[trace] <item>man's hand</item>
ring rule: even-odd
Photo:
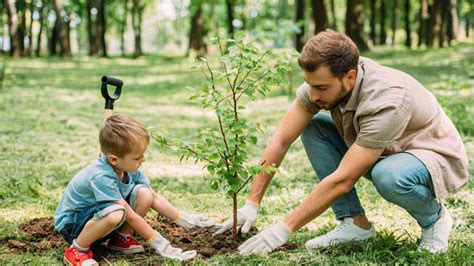
[[[292,233],[288,230],[284,224],[280,222],[268,228],[244,242],[238,249],[241,255],[248,255],[253,253],[257,253],[266,254],[281,246],[287,242],[290,237]]]
[[[194,250],[184,251],[183,253],[182,249],[171,246],[170,242],[162,236],[162,235],[155,231],[155,237],[150,240],[149,239],[150,246],[154,249],[156,253],[162,256],[167,257],[172,259],[176,259],[181,261],[190,259],[196,256],[197,252]]]
[[[238,226],[243,225],[241,230],[243,233],[247,233],[250,229],[254,222],[256,221],[258,212],[259,206],[253,203],[247,202],[242,208],[238,209],[237,214],[237,224]],[[233,219],[232,217],[227,220],[226,220],[222,226],[218,231],[213,234],[217,235],[222,233],[231,228],[233,224]]]
[[[175,223],[179,226],[183,227],[187,230],[191,230],[199,228],[207,228],[211,227],[213,228],[216,222],[215,220],[201,215],[189,213],[183,211],[179,211],[179,217],[176,221]]]

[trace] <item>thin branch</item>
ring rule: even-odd
[[[216,164],[213,161],[197,153],[197,152],[190,148],[185,146],[185,145],[180,146],[182,147],[178,146],[178,148],[180,148],[186,150],[192,153],[198,158],[200,158],[212,164]],[[166,145],[168,147],[177,147],[175,146],[167,143],[163,144]],[[157,141],[157,142],[162,143],[152,135],[150,136]]]
[[[256,66],[258,66],[258,65],[266,54],[267,54],[268,50],[266,50],[264,54],[260,57],[255,66],[251,69],[250,69],[239,83],[237,87],[240,87],[249,74],[251,73]]]
[[[229,77],[228,74],[227,68],[225,63],[223,61],[222,64],[224,68],[226,74],[226,78],[228,82],[230,89],[233,90],[231,82]],[[221,56],[225,55],[223,53],[222,46],[220,42],[220,39],[218,43],[221,55]]]
[[[250,85],[247,87],[253,87],[255,84],[257,82],[270,73],[272,72],[269,70],[266,72],[258,78]],[[242,91],[237,98],[238,101],[240,98],[244,93],[244,91]]]
[[[237,191],[238,192],[234,192],[237,194],[241,191],[253,176],[254,175],[250,175],[243,184]],[[261,165],[262,167],[266,161],[266,160],[262,162]]]

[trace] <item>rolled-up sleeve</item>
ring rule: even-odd
[[[319,113],[320,109],[316,104],[311,102],[310,100],[310,96],[309,92],[310,88],[308,84],[304,83],[297,89],[296,96],[297,100],[301,105],[304,109],[310,113],[314,114]]]
[[[355,142],[358,145],[366,148],[379,149],[386,149],[395,144],[402,135],[406,128],[410,119],[410,113],[404,108],[391,105],[376,111],[376,112],[359,117],[359,122],[360,130]]]

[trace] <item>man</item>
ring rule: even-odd
[[[271,139],[261,158],[265,165],[280,165],[290,145],[300,136],[307,154],[320,182],[298,207],[289,214],[279,223],[268,228],[245,242],[239,248],[241,254],[268,253],[282,245],[288,240],[291,234],[318,216],[331,206],[341,224],[328,233],[310,240],[305,244],[309,248],[317,248],[355,240],[360,241],[375,237],[374,225],[369,222],[358,198],[354,185],[361,176],[367,177],[374,185],[383,198],[405,209],[421,226],[422,232],[419,250],[425,249],[432,253],[446,252],[448,248],[448,239],[452,226],[452,218],[444,206],[440,203],[440,199],[459,190],[468,181],[468,161],[461,137],[433,95],[408,74],[380,65],[369,59],[360,57],[356,46],[348,37],[327,29],[308,40],[297,62],[304,71],[305,83],[298,89],[297,98],[291,105]],[[238,212],[238,224],[243,226],[241,231],[246,232],[256,220],[259,206],[272,177],[265,172],[255,177],[247,202]],[[233,223],[229,218],[217,233],[227,230]],[[318,111],[322,109],[329,110],[331,115]]]

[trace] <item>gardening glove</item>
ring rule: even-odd
[[[257,253],[266,254],[281,246],[287,242],[290,237],[292,232],[281,222],[268,228],[244,242],[238,249],[241,255],[248,255],[253,253]]]
[[[181,261],[190,259],[196,256],[197,254],[198,253],[194,250],[184,251],[183,253],[182,249],[171,246],[170,242],[166,239],[159,233],[155,231],[155,237],[154,237],[148,241],[150,245],[156,252],[158,254],[164,257],[166,257],[179,260]]]
[[[242,228],[242,233],[247,233],[250,229],[254,222],[256,221],[259,207],[258,204],[253,203],[251,202],[247,202],[242,208],[238,209],[237,214],[237,224],[238,226],[243,225]],[[227,219],[219,230],[214,233],[213,235],[217,235],[222,233],[231,228],[233,224],[233,219],[232,217],[228,219]]]
[[[176,219],[175,223],[179,226],[185,228],[186,230],[190,230],[198,228],[207,228],[212,227],[214,226],[216,222],[215,220],[201,215],[189,213],[183,211],[179,211],[179,215],[178,219]]]

